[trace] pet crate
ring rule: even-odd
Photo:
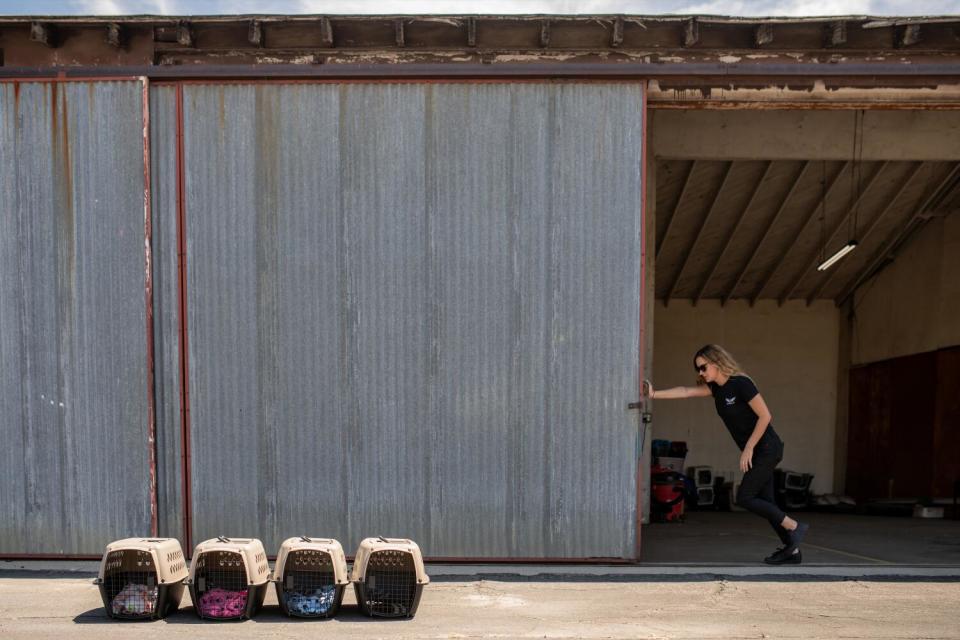
[[[183,592],[183,581],[188,572],[180,544],[177,540],[168,538],[158,539],[130,538],[112,542],[106,547],[95,583],[98,587],[108,616],[115,619],[142,620],[162,618],[176,610],[179,606]]]
[[[417,544],[411,540],[379,537],[363,539],[355,556],[350,579],[353,583],[358,604],[363,612],[370,616],[385,617],[413,617],[418,607],[424,586],[429,583],[429,578],[425,572],[421,553]]]
[[[273,577],[278,601],[282,611],[288,616],[315,618],[329,618],[336,614],[341,604],[345,587],[349,583],[346,561],[341,544],[334,539],[301,537],[289,538],[283,542],[278,553]]]
[[[713,507],[715,503],[715,497],[714,488],[712,487],[697,487],[696,492],[696,503],[698,507]]]
[[[200,543],[195,548],[187,581],[195,610],[202,619],[223,620],[236,620],[252,618],[262,606],[268,585],[270,574],[266,554],[261,541],[257,539],[217,537]]]
[[[808,508],[810,504],[810,488],[814,475],[806,473],[801,473],[788,470],[776,469],[775,474],[775,500],[780,507],[785,510],[795,510]]]
[[[708,487],[712,488],[714,483],[714,477],[712,467],[708,466],[694,466],[689,469],[688,477],[692,478],[697,488],[704,487]]]

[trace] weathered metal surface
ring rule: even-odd
[[[145,295],[143,97],[141,82],[0,84],[0,258],[0,410],[3,416],[0,458],[0,553],[61,554],[97,554],[110,539],[151,534],[151,497],[149,489],[148,398]]]
[[[891,88],[876,84],[869,87],[845,87],[831,86],[822,80],[817,80],[807,87],[785,86],[779,83],[771,85],[739,88],[727,87],[720,91],[713,91],[708,83],[696,87],[695,81],[689,81],[687,86],[664,80],[651,80],[648,95],[650,107],[658,109],[796,109],[800,110],[853,108],[860,109],[955,109],[960,108],[960,82],[930,83],[926,86]]]
[[[151,87],[150,94],[151,185],[152,201],[154,270],[153,274],[154,326],[154,383],[156,406],[159,526],[159,534],[184,540],[183,509],[181,420],[180,329],[178,267],[177,189],[177,155],[176,91],[174,87]]]
[[[642,120],[642,88],[635,84],[495,84],[191,85],[184,88],[189,352],[194,538],[220,534],[261,536],[270,549],[293,533],[337,536],[348,548],[370,534],[410,536],[434,557],[631,557],[634,553],[637,415],[626,408],[637,392]]]
[[[146,65],[249,64],[336,65],[342,63],[509,63],[535,60],[662,63],[681,62],[717,62],[738,54],[761,65],[773,61],[820,64],[825,67],[874,62],[885,53],[907,66],[934,62],[941,54],[956,56],[960,48],[956,33],[960,16],[876,20],[863,16],[800,18],[727,18],[716,16],[593,15],[503,15],[235,16],[55,17],[38,24],[35,17],[1,17],[0,24],[8,66]],[[123,46],[117,41],[122,28]]]
[[[610,61],[607,56],[558,54],[498,55],[489,60],[479,56],[468,56],[465,61],[458,53],[436,54],[355,54],[325,61],[307,55],[305,60],[272,57],[256,63],[213,64],[208,54],[194,54],[182,64],[115,66],[21,66],[7,65],[0,67],[0,78],[56,77],[81,78],[139,75],[155,79],[238,79],[242,78],[419,80],[452,78],[471,79],[565,78],[574,80],[657,79],[670,80],[661,85],[666,90],[703,92],[732,89],[771,90],[777,95],[784,84],[808,89],[812,94],[820,81],[830,88],[886,88],[904,91],[908,99],[927,99],[925,90],[935,85],[951,88],[957,84],[960,66],[948,55],[910,62],[849,60],[842,64],[825,64],[819,60],[797,61],[795,56],[786,55],[780,60],[724,62],[730,56],[717,54],[692,60],[669,59],[651,60],[641,54]],[[813,102],[823,102],[815,94]]]

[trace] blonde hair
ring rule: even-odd
[[[703,358],[716,366],[723,373],[728,376],[739,375],[745,375],[740,366],[729,352],[718,345],[712,344],[708,344],[697,351],[693,359],[695,369],[697,358]],[[697,384],[704,384],[703,378],[697,375]]]

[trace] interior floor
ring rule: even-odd
[[[792,515],[812,525],[802,546],[803,564],[846,565],[960,565],[960,520],[930,519],[843,514],[801,512]],[[768,523],[748,512],[722,512],[688,511],[683,523],[653,523],[642,526],[641,562],[652,564],[688,564],[705,565],[756,564],[781,545]]]

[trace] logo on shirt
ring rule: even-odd
[[[734,396],[735,397],[725,398],[726,406],[730,406],[734,405],[736,401],[736,397]]]

